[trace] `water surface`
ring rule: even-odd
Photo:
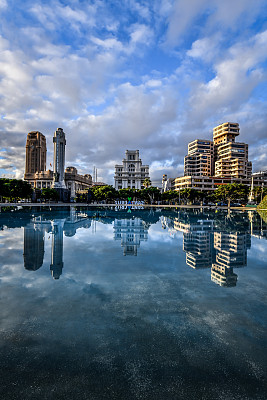
[[[58,210],[37,208],[4,211],[0,214],[1,258],[0,272],[1,286],[1,300],[0,361],[2,380],[0,394],[3,399],[229,399],[263,399],[267,398],[266,383],[266,279],[267,225],[256,212],[228,213],[224,211],[183,210],[85,209],[72,207]]]

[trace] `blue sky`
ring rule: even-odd
[[[238,141],[249,143],[249,158],[253,163],[253,171],[267,169],[267,85],[266,81],[267,43],[267,4],[265,0],[196,0],[112,1],[54,0],[40,1],[0,0],[0,113],[0,172],[2,176],[22,177],[24,172],[26,136],[29,131],[39,130],[47,137],[47,168],[52,160],[52,137],[56,127],[62,127],[67,134],[66,165],[75,165],[80,173],[92,173],[94,164],[98,169],[98,178],[108,183],[113,183],[114,165],[121,162],[126,149],[139,149],[143,162],[150,165],[150,171],[153,182],[157,183],[165,172],[170,177],[183,175],[183,158],[187,151],[187,143],[194,138],[212,138],[212,127],[227,121],[240,122],[240,134]]]

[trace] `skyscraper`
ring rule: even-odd
[[[184,176],[190,176],[192,175],[197,176],[209,176],[213,175],[213,160],[214,156],[213,151],[213,142],[209,140],[196,139],[188,144],[188,155],[185,156],[184,163]]]
[[[193,188],[199,190],[213,191],[220,185],[234,183],[251,185],[252,164],[248,159],[248,144],[235,141],[240,132],[239,123],[226,122],[217,126],[213,130],[213,141],[200,139],[196,139],[188,144],[188,153],[185,157],[184,162],[184,177],[179,177],[175,179],[174,184],[175,190],[179,190],[187,188]]]
[[[235,142],[235,138],[239,135],[239,124],[237,123],[226,122],[217,126],[213,130],[213,135],[215,155],[215,176],[222,177],[251,178],[252,169],[252,164],[248,160],[248,144],[237,142]]]
[[[40,172],[46,170],[46,138],[41,132],[37,131],[33,131],[28,133],[27,137],[26,146],[26,155],[25,172],[25,176],[30,173]]]

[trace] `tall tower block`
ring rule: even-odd
[[[214,128],[213,131],[213,137],[214,145],[217,146],[224,143],[231,142],[235,142],[235,138],[239,135],[239,124],[237,123],[228,122],[221,124]]]
[[[41,132],[37,131],[33,131],[28,133],[27,137],[26,146],[26,156],[25,171],[25,175],[31,173],[40,172],[46,170],[46,138]]]
[[[59,128],[55,131],[53,139],[54,147],[54,162],[53,166],[54,178],[53,186],[56,188],[65,188],[64,174],[65,164],[65,149],[66,143],[65,134],[62,128]]]

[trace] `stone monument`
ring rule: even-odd
[[[52,187],[58,191],[60,201],[68,201],[69,193],[66,188],[64,176],[65,166],[65,149],[66,143],[65,134],[62,128],[58,128],[55,132],[53,137],[54,149],[53,177],[53,183]]]

